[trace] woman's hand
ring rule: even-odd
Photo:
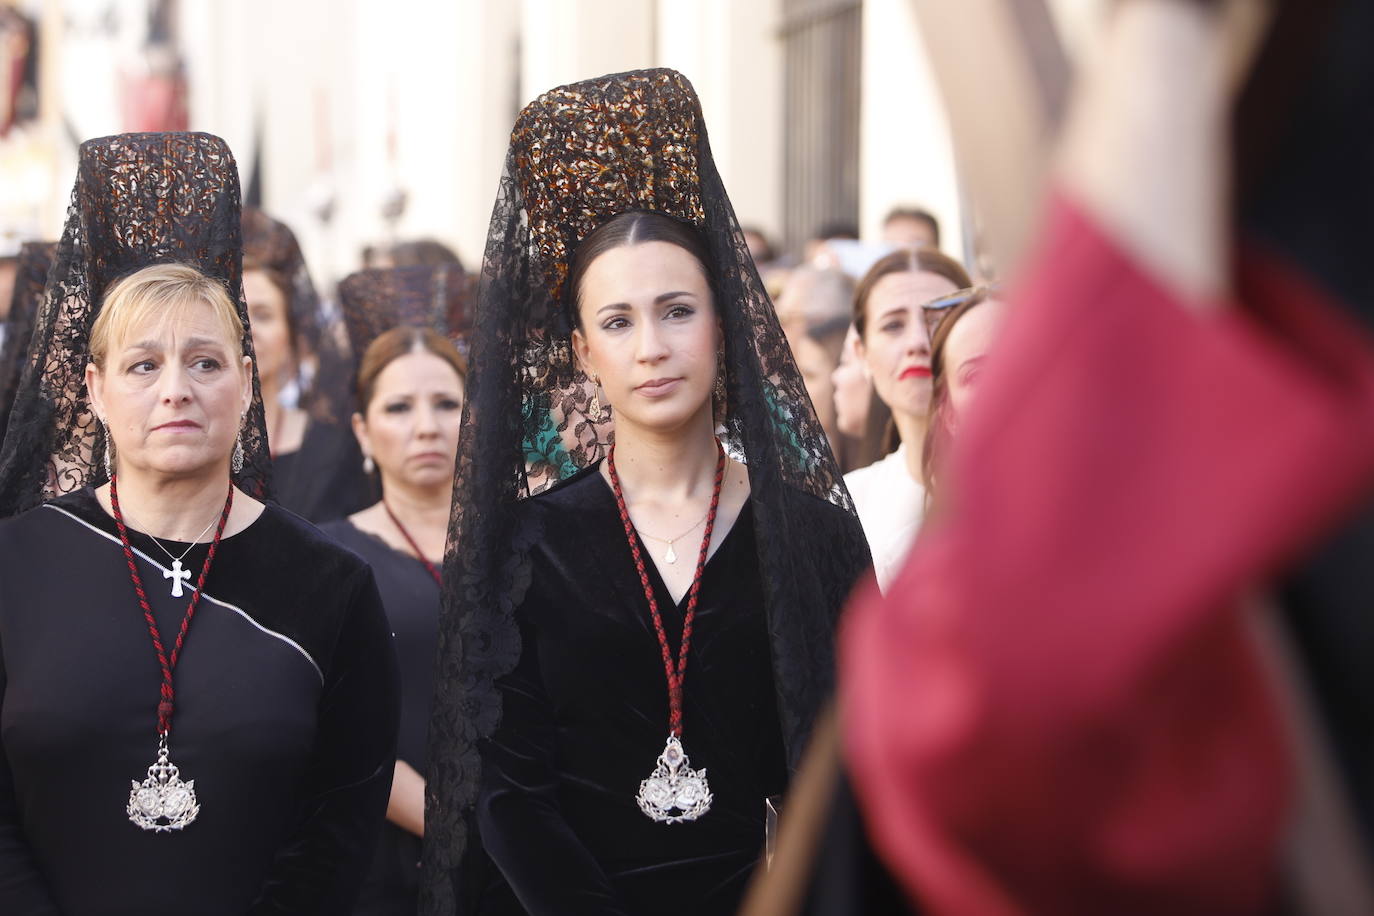
[[[424,798],[426,781],[411,765],[401,760],[396,760],[394,776],[386,814],[387,820],[416,836],[424,837]]]

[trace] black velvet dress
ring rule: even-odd
[[[346,913],[354,901],[382,825],[393,769],[397,715],[396,661],[373,575],[364,563],[289,513],[270,505],[248,529],[222,540],[175,673],[176,702],[169,746],[183,779],[194,779],[201,811],[181,832],[152,833],[131,824],[125,810],[132,780],[143,780],[155,754],[160,672],[114,524],[87,488],[0,524],[0,911],[7,916],[131,916],[155,913],[221,916]],[[129,531],[148,596],[169,651],[190,598],[170,596],[166,557],[148,536]],[[185,564],[198,573],[209,547],[193,546]],[[187,546],[163,542],[178,554]]]
[[[704,569],[685,684],[683,743],[694,769],[706,768],[715,799],[710,811],[694,823],[656,824],[640,811],[635,800],[641,780],[650,774],[668,736],[668,695],[659,645],[611,490],[594,466],[522,505],[522,512],[539,515],[545,536],[535,548],[531,586],[516,613],[524,644],[517,668],[500,685],[504,706],[501,727],[483,748],[483,785],[476,809],[482,848],[468,856],[458,876],[466,911],[484,914],[734,914],[764,844],[765,797],[782,793],[787,781],[751,509],[748,503]],[[687,602],[673,602],[653,563],[646,564],[675,657]],[[694,563],[695,549],[681,554]]]
[[[359,530],[347,518],[322,525],[321,530],[363,558],[372,567],[393,633],[399,665],[402,703],[397,758],[411,765],[422,776],[426,774],[427,731],[434,690],[435,662],[440,594],[438,585],[419,559],[396,550],[376,536]],[[372,868],[354,916],[415,916],[418,904],[421,839],[389,822],[385,823]]]
[[[352,431],[343,425],[311,420],[307,424],[300,448],[295,451],[274,456],[272,476],[274,490],[280,505],[316,524],[346,517],[376,502],[379,494],[362,468],[363,457]]]

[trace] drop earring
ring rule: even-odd
[[[232,473],[237,474],[242,472],[245,462],[245,455],[243,445],[243,427],[246,420],[246,411],[241,417],[240,428],[236,437],[234,449],[231,456],[231,469]]]
[[[103,464],[107,479],[113,478],[113,444],[109,432],[107,423],[102,419],[100,423],[104,438],[103,460]]]
[[[600,396],[601,391],[599,377],[590,374],[589,377],[595,387],[586,412],[587,419],[593,423],[604,423],[609,417],[609,411],[602,402]]]
[[[366,454],[363,459],[362,466],[365,473],[370,476],[376,471],[375,462],[370,454]]]

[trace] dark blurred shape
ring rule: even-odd
[[[398,242],[388,246],[370,246],[364,250],[364,264],[366,269],[379,269],[409,267],[429,267],[451,265],[462,269],[463,265],[456,252],[440,241],[430,238]]]
[[[0,83],[0,138],[4,138],[13,127],[38,117],[39,42],[37,24],[12,6],[4,5],[0,7]]]
[[[189,91],[185,61],[176,40],[178,9],[177,0],[155,0],[148,10],[148,27],[146,40],[132,72],[126,72],[122,80],[121,105],[125,130],[133,132],[168,131],[185,131],[189,126]]]
[[[776,259],[777,255],[768,237],[761,229],[751,226],[742,226],[741,230],[750,253],[756,265],[761,267],[770,263]]]
[[[2,440],[24,365],[39,305],[43,295],[47,276],[55,255],[57,244],[53,242],[30,242],[24,244],[17,259],[17,270],[6,322],[3,342],[0,346],[0,440]]]
[[[1244,233],[1273,256],[1291,262],[1366,327],[1374,331],[1374,275],[1368,260],[1370,214],[1374,212],[1374,118],[1374,59],[1368,51],[1368,36],[1374,33],[1374,6],[1353,0],[1284,3],[1237,113],[1239,218]],[[1374,861],[1374,718],[1374,572],[1374,505],[1365,505],[1282,584],[1281,597],[1306,676],[1316,694],[1320,714],[1362,831],[1367,863]]]
[[[908,247],[930,247],[939,248],[941,235],[939,221],[931,212],[919,207],[896,207],[887,213],[883,223],[883,240],[888,243]]]
[[[431,328],[454,341],[463,352],[470,325],[474,279],[453,263],[434,266],[418,266],[365,270],[349,275],[340,283],[339,294],[352,351],[361,355],[380,334],[397,326],[408,325]]]

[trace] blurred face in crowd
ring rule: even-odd
[[[845,339],[838,365],[831,375],[836,429],[842,434],[854,438],[862,437],[867,420],[873,389],[858,349],[858,332],[852,325]]]
[[[798,339],[794,352],[795,359],[810,398],[823,428],[832,434],[835,429],[835,403],[832,376],[835,367],[826,348],[808,335],[803,335]]]
[[[381,475],[384,491],[397,488],[426,489],[452,486],[465,390],[461,377],[449,362],[420,347],[391,360],[377,375],[365,415],[354,414],[353,427],[364,453],[372,457]]]
[[[712,409],[711,397],[717,371],[717,353],[723,341],[704,267],[688,251],[670,242],[652,241],[606,250],[587,266],[577,292],[581,327],[573,332],[573,345],[581,366],[599,379],[604,395],[614,410],[618,430],[623,423],[663,433],[678,430]]]
[[[1006,304],[997,300],[989,300],[972,308],[950,329],[944,352],[946,385],[951,418],[956,420],[966,411],[978,388],[986,356],[1003,324],[1006,316]]]
[[[7,320],[17,276],[18,264],[17,259],[9,258],[0,258],[0,321]]]
[[[904,271],[886,274],[874,286],[869,296],[864,334],[859,346],[877,394],[894,413],[923,418],[928,413],[931,396],[930,345],[921,307],[924,303],[956,291],[956,285],[944,276],[924,271]]]
[[[258,361],[260,380],[270,388],[279,388],[295,370],[295,355],[292,350],[287,311],[288,303],[284,294],[265,272],[260,270],[248,270],[243,273],[243,288],[248,311],[255,355]]]
[[[905,216],[898,216],[889,220],[883,227],[883,241],[905,248],[936,247],[934,229],[927,220]]]
[[[770,246],[766,238],[760,232],[745,229],[743,233],[749,252],[756,265],[765,265],[773,259]]]

